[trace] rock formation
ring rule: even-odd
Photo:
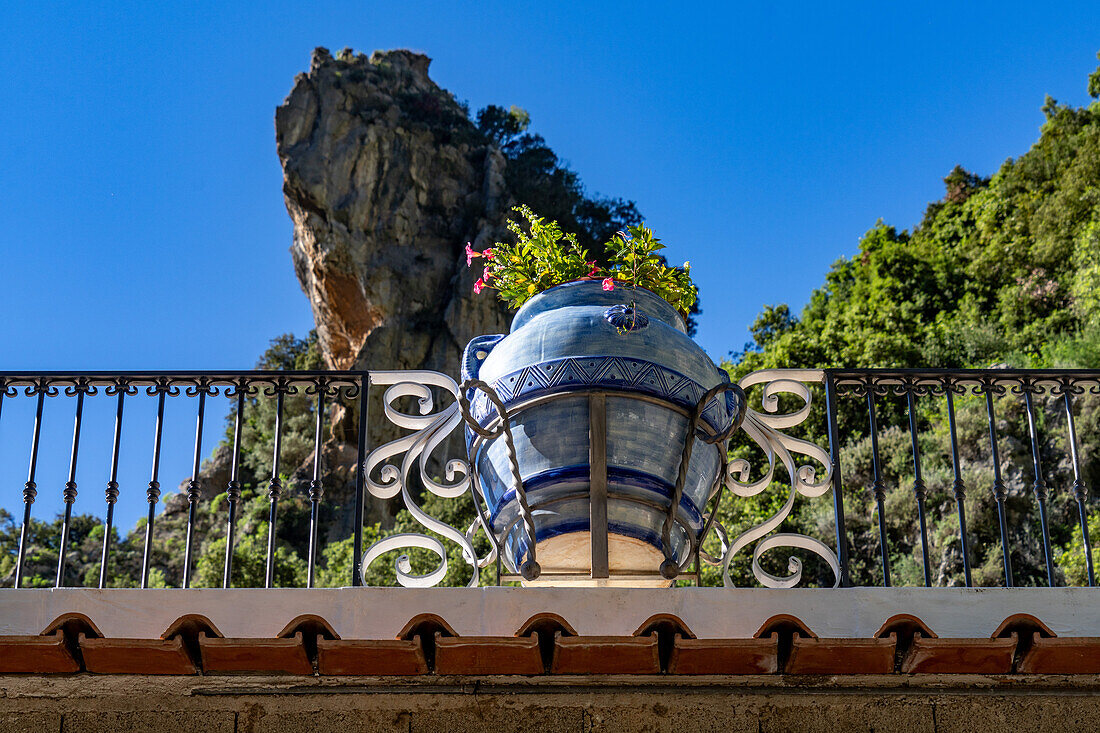
[[[467,268],[464,247],[469,240],[479,250],[505,235],[501,224],[511,202],[504,191],[504,156],[469,121],[466,110],[428,77],[429,58],[406,51],[376,52],[370,57],[343,52],[335,59],[324,49],[315,50],[309,73],[297,75],[292,91],[276,113],[277,150],[284,170],[284,196],[294,226],[293,255],[297,276],[311,303],[324,356],[331,369],[433,369],[457,376],[461,348],[475,335],[500,332],[508,327],[506,313],[493,297],[476,297],[471,290],[480,270]]]
[[[462,348],[475,335],[506,332],[510,318],[502,305],[490,295],[474,296],[473,287],[481,268],[467,268],[465,246],[468,241],[479,251],[508,234],[503,225],[512,202],[504,185],[505,156],[470,121],[467,110],[428,77],[429,58],[407,51],[376,52],[369,57],[344,50],[336,58],[320,47],[314,51],[309,72],[296,77],[293,89],[275,114],[277,151],[284,170],[284,200],[295,227],[291,250],[297,277],[312,307],[324,360],[333,369],[391,370],[430,369],[458,377]],[[356,440],[357,416],[340,409],[334,427],[340,454]],[[378,446],[397,437],[401,432],[378,418],[369,422],[368,445]],[[397,506],[375,504],[369,514],[386,522]],[[464,449],[457,436],[437,452],[459,457]],[[371,415],[380,416],[380,394],[372,396]],[[350,530],[351,523],[341,518],[339,530]]]

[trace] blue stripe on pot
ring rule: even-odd
[[[646,480],[651,488],[663,487],[666,501],[677,479],[683,446],[675,437],[686,435],[688,421],[686,417],[660,405],[631,399],[626,396],[608,395],[607,463],[613,476],[638,476],[634,483]],[[562,481],[561,492],[587,488],[589,448],[588,433],[588,401],[584,395],[572,395],[522,413],[510,421],[523,480],[529,491],[533,481],[547,481],[550,476]],[[474,463],[490,510],[501,502],[501,496],[512,488],[510,460],[504,440],[480,441],[474,449]],[[684,487],[684,497],[700,508],[709,498],[721,461],[719,448],[696,441]]]
[[[586,464],[547,471],[524,481],[529,503],[535,510],[543,508],[541,503],[557,495],[564,496],[581,487],[587,488],[589,481],[589,468]],[[624,468],[608,467],[609,492],[667,505],[673,486],[650,475]],[[511,488],[503,495],[492,509],[489,519],[497,531],[505,529],[496,525],[499,516],[515,499],[515,489]],[[679,505],[692,525],[701,528],[703,520],[700,509],[684,494]]]
[[[663,550],[660,531],[668,511],[659,504],[667,502],[673,487],[647,475],[625,469],[610,468],[608,472],[608,533],[636,538]],[[536,541],[540,543],[557,536],[589,530],[588,466],[574,466],[564,470],[548,471],[532,480],[528,492],[536,529]],[[509,560],[526,554],[526,535],[517,519],[518,508],[514,490],[508,490],[492,513],[491,523],[498,537],[512,524],[506,547],[519,555],[508,553]],[[687,496],[682,496],[673,533],[673,550],[679,558],[687,548],[686,531],[697,537],[705,521],[699,510]]]

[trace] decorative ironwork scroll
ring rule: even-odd
[[[366,551],[361,566],[361,574],[382,555],[399,549],[418,548],[430,551],[438,558],[437,566],[425,574],[414,573],[408,554],[400,554],[394,562],[398,584],[408,587],[430,587],[441,583],[449,569],[445,539],[460,546],[462,560],[471,567],[470,587],[478,585],[478,569],[495,561],[498,550],[489,533],[491,549],[486,557],[479,557],[472,543],[477,532],[487,529],[482,511],[465,533],[428,514],[415,500],[416,481],[435,496],[454,499],[472,490],[471,470],[467,461],[451,458],[444,463],[445,479],[441,482],[430,475],[428,468],[432,455],[462,423],[459,385],[447,375],[431,371],[393,372],[371,372],[371,385],[387,385],[382,407],[389,423],[413,431],[370,452],[364,467],[367,491],[376,498],[391,499],[400,495],[410,515],[430,533],[400,533],[377,541]],[[759,494],[775,484],[777,464],[782,464],[790,478],[789,496],[776,514],[729,541],[720,522],[712,522],[724,548],[719,557],[701,556],[722,568],[724,585],[733,586],[728,570],[732,559],[745,548],[753,545],[752,572],[764,586],[778,588],[793,587],[802,580],[802,562],[795,556],[788,560],[789,575],[782,577],[764,571],[759,560],[767,551],[782,547],[804,549],[825,559],[839,583],[840,572],[836,553],[821,541],[805,535],[775,531],[791,513],[797,496],[812,498],[823,496],[831,486],[831,463],[829,453],[813,443],[785,434],[784,430],[802,424],[810,414],[812,397],[809,384],[823,381],[824,373],[817,370],[774,370],[751,373],[740,382],[741,390],[763,384],[762,413],[748,408],[740,428],[765,452],[769,466],[764,477],[749,482],[751,464],[742,458],[729,463],[723,486],[736,496],[749,497]],[[792,394],[803,402],[794,412],[779,413],[779,395]],[[416,398],[419,415],[404,412],[395,405],[401,398]],[[805,456],[822,464],[826,472],[819,478],[816,466],[796,463],[795,455]],[[438,404],[433,388],[454,398],[446,407]]]
[[[496,561],[495,547],[485,558],[478,558],[472,540],[484,521],[480,515],[465,533],[429,514],[415,501],[412,489],[417,481],[429,492],[443,498],[458,498],[471,489],[470,470],[467,461],[453,458],[444,463],[445,482],[436,481],[428,472],[428,463],[434,451],[462,424],[457,383],[447,375],[431,371],[377,371],[370,374],[371,385],[389,385],[383,396],[383,407],[386,418],[395,425],[413,432],[377,448],[368,455],[364,468],[367,490],[376,498],[389,499],[400,494],[407,510],[425,529],[457,544],[462,549],[462,559],[473,569],[468,586],[475,587],[479,580],[478,569]],[[424,574],[415,574],[408,554],[399,555],[394,562],[398,583],[406,587],[430,587],[441,583],[448,570],[447,547],[439,537],[420,533],[399,533],[379,540],[368,548],[361,563],[361,575],[380,556],[391,551],[413,548],[425,549],[435,554],[439,561],[435,568]],[[408,414],[395,407],[397,400],[411,396],[417,400],[419,414]],[[438,407],[431,387],[439,389],[454,399],[444,407]]]
[[[825,560],[833,571],[836,588],[841,577],[837,554],[820,540],[801,534],[775,531],[791,513],[797,496],[819,498],[831,488],[832,464],[828,452],[815,444],[786,434],[784,430],[802,424],[810,414],[812,399],[810,384],[824,382],[823,370],[759,370],[745,376],[738,384],[747,392],[750,387],[763,384],[762,401],[763,413],[747,407],[741,428],[765,453],[768,463],[767,471],[761,479],[750,481],[751,464],[746,459],[735,459],[728,464],[725,485],[734,496],[747,497],[758,495],[774,484],[777,462],[785,468],[790,480],[788,497],[782,507],[772,516],[729,541],[724,527],[714,523],[724,550],[719,558],[704,556],[705,560],[721,567],[724,585],[734,586],[728,571],[731,561],[744,548],[753,545],[751,572],[763,586],[774,588],[789,588],[798,584],[802,577],[802,561],[793,555],[788,559],[788,576],[773,575],[762,568],[760,561],[765,552],[777,548],[795,548],[809,551]],[[791,412],[779,413],[781,394],[794,395],[802,401],[801,407]],[[808,464],[796,465],[795,455],[807,456],[825,467],[825,474],[819,478],[816,466]]]

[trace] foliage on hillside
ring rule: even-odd
[[[1100,311],[1100,101],[1079,109],[1047,99],[1040,139],[1020,159],[1010,159],[988,180],[957,167],[945,178],[946,196],[928,207],[920,224],[910,234],[880,222],[863,236],[857,255],[837,260],[798,318],[784,305],[765,308],[750,329],[754,338],[737,361],[738,373],[766,367],[821,366],[898,367],[932,365],[943,367],[985,366],[1004,360],[1015,366],[1068,365],[1096,358]]]
[[[978,368],[1000,365],[1024,368],[1100,368],[1100,100],[1082,109],[1059,104],[1047,97],[1039,140],[1023,156],[1008,160],[988,180],[956,166],[945,179],[945,197],[929,205],[919,225],[910,233],[879,222],[862,237],[857,255],[836,261],[799,316],[785,304],[766,307],[751,326],[752,341],[726,365],[735,380],[756,369],[793,367]],[[904,400],[883,396],[879,404],[889,546],[895,584],[923,584]],[[970,397],[956,400],[975,583],[1003,583],[984,400]],[[1031,454],[1025,414],[1018,395],[996,400],[1003,466],[1009,488],[1010,543],[1017,584],[1045,583],[1040,536],[1032,493]],[[919,438],[928,488],[933,584],[961,583],[961,552],[954,500],[946,408],[942,397],[925,397],[919,403]],[[865,402],[842,403],[841,431],[854,438],[841,454],[855,582],[882,583],[876,519],[869,491],[873,478]],[[1039,416],[1045,477],[1052,489],[1050,526],[1062,580],[1084,581],[1082,537],[1070,487],[1073,483],[1062,403],[1047,399]],[[1100,421],[1095,400],[1081,398],[1076,409],[1087,485],[1094,486],[1100,477]],[[833,530],[831,503],[825,497],[796,510],[791,524],[816,537],[829,538]],[[765,498],[728,503],[722,519],[737,529],[745,529]],[[820,410],[802,436],[827,446]],[[1089,78],[1089,95],[1100,96],[1100,69]],[[818,582],[832,582],[827,569],[818,566]],[[742,445],[735,450],[750,457],[754,450]]]
[[[641,225],[642,217],[634,202],[622,199],[588,195],[577,173],[569,169],[546,143],[542,136],[528,131],[531,119],[527,112],[513,105],[509,111],[491,104],[476,115],[478,129],[500,148],[508,160],[505,175],[508,189],[519,203],[525,204],[548,220],[557,221],[563,230],[576,233],[581,247],[599,255],[602,245],[618,231],[629,225]]]

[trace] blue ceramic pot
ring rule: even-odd
[[[521,476],[534,517],[536,558],[548,583],[559,573],[588,574],[591,564],[589,525],[590,395],[603,393],[606,410],[608,560],[612,576],[647,574],[666,584],[656,573],[665,557],[662,529],[676,483],[691,412],[708,389],[728,382],[728,377],[686,333],[683,320],[670,304],[650,291],[619,288],[604,292],[599,281],[579,281],[558,286],[533,297],[516,313],[509,336],[482,336],[468,343],[463,360],[463,379],[478,378],[492,386],[509,414]],[[504,562],[513,572],[528,556],[528,538],[521,522],[505,439],[485,440],[466,428],[467,442],[489,521],[501,543]],[[671,539],[671,557],[682,566],[688,563],[694,542],[704,530],[704,511],[717,486],[724,447],[696,439]],[[727,391],[709,403],[703,414],[704,428],[719,434],[729,429],[744,408],[740,395]],[[499,423],[498,413],[482,391],[470,390],[472,417],[484,428]]]

